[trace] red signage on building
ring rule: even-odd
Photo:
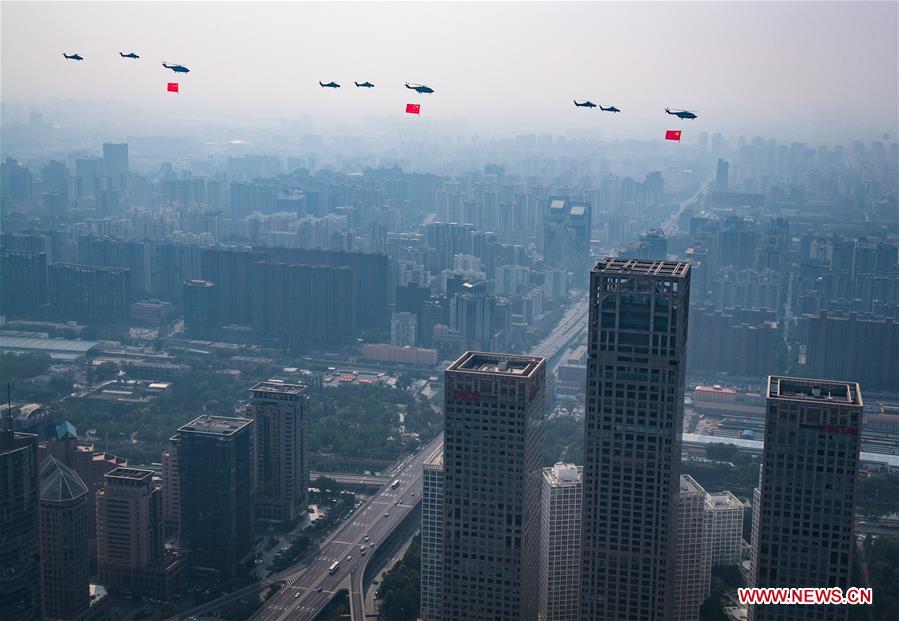
[[[462,389],[454,389],[453,398],[457,400],[470,401],[479,401],[480,397],[479,393],[475,391],[466,391]]]
[[[835,434],[858,435],[858,431],[857,427],[837,425],[823,425],[819,426],[819,430],[826,433]]]

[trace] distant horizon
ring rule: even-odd
[[[357,131],[381,117],[386,131],[418,131],[438,121],[468,126],[468,134],[500,137],[527,134],[598,133],[608,140],[654,139],[667,129],[683,129],[685,141],[703,132],[814,143],[897,138],[897,4],[892,2],[695,3],[614,2],[553,4],[545,3],[182,3],[2,2],[2,99],[5,125],[12,110],[97,107],[94,122],[119,124],[127,131],[203,122],[258,126],[307,115],[314,117],[317,131]],[[620,114],[574,107],[572,99],[621,108]],[[664,112],[666,107],[696,110],[700,118],[682,121]],[[418,95],[402,85],[418,80],[435,88],[433,95]],[[192,72],[178,75],[161,67],[162,60],[184,64]],[[422,103],[421,118],[403,112],[406,102]],[[322,89],[318,80],[341,82],[341,89]],[[167,81],[179,81],[181,93],[166,93]],[[374,89],[357,89],[352,81],[373,81]],[[119,52],[138,52],[140,60],[121,59]],[[62,53],[81,53],[83,61],[64,60]],[[69,126],[71,118],[47,120]]]

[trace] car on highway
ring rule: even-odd
[[[348,561],[352,560],[352,556],[351,555],[347,555],[346,560]]]
[[[365,552],[364,551],[366,548],[366,546],[364,545],[361,546],[360,547],[360,551],[361,551]]]
[[[300,593],[298,592],[294,594],[294,599],[296,599],[300,597]]]
[[[324,587],[318,586],[320,587],[317,587],[316,591],[318,592],[322,592],[323,588]]]
[[[389,517],[390,515],[390,513],[389,512],[385,512],[384,515],[384,517]]]
[[[368,534],[365,534],[363,538],[366,541],[368,541],[370,537]]]

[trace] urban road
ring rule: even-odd
[[[284,586],[268,600],[252,619],[260,621],[312,621],[341,589],[349,591],[352,621],[363,621],[366,616],[364,608],[363,575],[366,563],[375,551],[377,545],[389,536],[420,501],[422,464],[442,452],[442,433],[423,449],[400,464],[390,481],[399,480],[397,489],[387,485],[361,506],[335,531],[323,541],[314,560],[302,566],[295,566],[270,576],[263,580],[181,613],[172,619],[185,619],[219,609],[242,598],[252,597],[262,589],[283,581]],[[588,302],[584,298],[568,310],[555,328],[530,354],[546,358],[549,363],[565,350],[568,344],[584,330],[587,322]],[[339,562],[339,568],[332,574],[329,570],[334,562]],[[367,554],[361,554],[364,545]]]

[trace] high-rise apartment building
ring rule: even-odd
[[[863,404],[859,384],[852,382],[770,376],[768,382],[764,452],[753,517],[751,583],[755,587],[849,587],[852,562],[855,547],[854,516]],[[848,606],[821,605],[787,606],[749,606],[750,621],[830,621],[848,619]]]
[[[128,143],[103,143],[103,168],[104,174],[110,179],[110,187],[118,189],[122,189],[126,187],[127,183],[127,174],[129,170]]]
[[[582,488],[582,469],[572,464],[557,463],[552,467],[543,469],[541,508],[541,524],[539,590],[539,618],[543,621],[577,621],[579,613],[578,605],[580,588]]]
[[[116,322],[126,319],[128,312],[128,294],[129,270],[121,268],[54,263],[48,267],[49,297],[50,312],[53,316],[90,322]]]
[[[179,473],[178,471],[177,446],[174,444],[161,453],[162,478],[162,516],[166,533],[178,532],[180,526],[180,502],[181,498]]]
[[[181,558],[165,556],[163,538],[161,491],[154,483],[152,470],[129,468],[117,468],[105,475],[105,485],[96,494],[97,559],[100,583],[113,590],[150,595],[156,597],[168,597],[178,588],[182,574]]]
[[[88,547],[88,517],[87,502],[90,495],[87,487],[75,471],[51,456],[43,461],[40,468],[41,497],[40,501],[41,559],[42,573],[43,613],[47,619],[81,620],[85,618],[90,609],[90,567]]]
[[[39,519],[39,485],[37,455],[37,435],[0,430],[0,568],[4,569],[0,580],[0,611],[11,619],[30,621],[41,619],[41,581]]]
[[[43,252],[34,252],[7,250],[0,250],[0,313],[9,316],[35,316],[48,301],[47,274],[47,254]]]
[[[742,540],[744,513],[744,506],[730,491],[723,492],[706,495],[706,533],[709,549],[711,567],[722,565],[740,566],[742,558]]]
[[[190,550],[191,565],[195,573],[211,573],[223,576],[236,576],[239,570],[239,563],[252,552],[253,535],[252,474],[253,421],[249,419],[204,415],[181,427],[172,439],[177,446],[179,475],[181,490],[181,541],[183,546]]]
[[[698,621],[700,607],[709,594],[711,565],[706,527],[706,492],[690,475],[680,475],[680,490],[677,501],[676,568],[674,575],[673,618],[676,621]]]
[[[442,621],[443,565],[443,524],[444,520],[443,497],[443,455],[442,451],[423,464],[421,520],[421,616],[423,621]]]
[[[218,292],[215,287],[214,283],[208,281],[194,279],[184,281],[182,285],[182,296],[184,312],[184,325],[187,334],[198,335],[210,334],[220,328],[219,315],[219,309],[217,297]]]
[[[391,345],[403,347],[406,346],[415,346],[417,339],[417,315],[407,312],[398,312],[391,315]]]
[[[251,397],[246,416],[255,420],[256,498],[255,519],[289,528],[307,511],[309,470],[308,465],[308,398],[305,387],[301,385],[269,381],[257,384],[251,390]]]
[[[444,511],[443,616],[445,620],[533,621],[537,616],[537,596],[545,368],[544,358],[492,353],[467,352],[449,366],[445,374]]]
[[[659,621],[671,619],[675,562],[676,504],[679,486],[690,272],[688,263],[610,258],[601,261],[591,273],[585,436],[581,621],[607,621],[613,619]]]

